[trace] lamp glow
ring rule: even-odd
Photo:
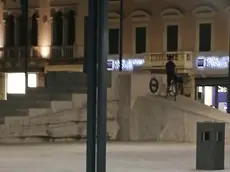
[[[50,47],[48,46],[45,46],[41,47],[41,56],[44,58],[48,58],[50,54]]]

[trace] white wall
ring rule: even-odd
[[[209,106],[212,105],[212,97],[213,99],[212,95],[213,97],[212,92],[212,86],[205,86],[204,89],[204,96],[205,94],[204,100],[204,104]]]
[[[23,73],[10,73],[8,74],[7,75],[7,93],[10,94],[25,94],[25,74]],[[37,74],[33,73],[29,73],[31,74],[28,74],[28,87],[37,87]]]

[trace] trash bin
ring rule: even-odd
[[[197,135],[196,156],[196,169],[199,170],[222,170],[224,169],[225,149],[225,123],[205,122],[198,122],[197,125]]]

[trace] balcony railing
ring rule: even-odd
[[[175,63],[177,67],[177,69],[181,69],[182,70],[186,69],[187,70],[191,70],[193,67],[193,53],[191,52],[170,52],[166,53],[149,53],[144,55],[145,62],[144,65],[145,68],[154,69],[164,68],[167,61],[168,57],[173,57]]]
[[[45,64],[46,61],[50,61],[55,60],[53,61],[60,60],[65,60],[70,61],[76,59],[76,51],[74,46],[63,46],[57,47],[59,46],[55,46],[47,47],[49,46],[43,47],[37,47],[39,46],[35,47],[28,48],[28,67],[31,68],[42,68]],[[21,68],[26,65],[25,64],[25,48],[23,47],[13,47],[9,48],[0,48],[0,67],[1,71],[4,68],[10,69],[14,68]]]

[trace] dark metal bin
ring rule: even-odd
[[[224,169],[225,151],[225,123],[205,122],[198,122],[197,125],[197,135],[196,156],[196,169],[199,170],[222,170]]]

